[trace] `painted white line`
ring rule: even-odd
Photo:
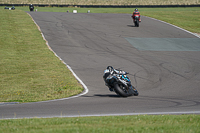
[[[50,50],[54,53],[55,56],[59,58],[59,60],[61,60],[67,67],[72,73],[74,76],[79,82],[82,86],[83,86],[84,90],[83,92],[77,95],[65,98],[52,100],[44,101],[39,101],[42,102],[47,102],[56,101],[70,99],[74,98],[79,97],[88,93],[89,91],[89,90],[85,84],[83,82],[75,73],[70,66],[66,63],[53,51],[49,45],[47,40],[45,38],[40,28],[37,23],[36,23],[32,17],[29,13],[27,13],[32,19],[34,23],[35,23],[38,28],[39,32],[40,31],[43,38],[46,42],[46,44]],[[33,102],[36,103],[38,102]]]
[[[154,20],[159,21],[166,24],[170,25],[176,28],[180,29],[193,35],[199,38],[200,38],[200,36],[197,34],[196,34],[184,29],[174,25],[161,20],[160,20],[153,18],[145,16],[142,17],[146,17]]]
[[[184,112],[153,112],[139,113],[128,113],[114,114],[107,114],[93,115],[82,115],[82,117],[87,116],[117,116],[132,115],[167,115],[167,114],[171,115],[175,115],[176,113],[176,115],[185,114],[200,114],[200,111],[184,111],[186,112],[182,111]]]
[[[126,116],[141,115],[175,115],[190,114],[200,114],[200,111],[185,111],[181,112],[155,112],[139,113],[124,113],[108,114],[99,114],[83,115],[64,115],[60,114],[62,115],[52,116],[40,117],[36,116],[32,117],[23,117],[7,118],[0,118],[3,119],[21,119],[28,118],[26,119],[35,118],[64,118],[79,117],[95,117],[110,116]]]

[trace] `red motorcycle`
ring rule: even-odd
[[[135,27],[139,27],[139,24],[140,20],[139,22],[140,16],[139,14],[135,14],[133,16],[132,15],[133,21],[135,25]]]

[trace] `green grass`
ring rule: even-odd
[[[200,115],[137,115],[135,116],[118,116],[96,117],[87,117],[65,118],[46,118],[40,119],[36,118],[26,119],[18,119],[0,120],[0,132],[4,133],[8,133],[12,132],[19,133],[26,132],[31,133],[35,132],[40,133],[46,132],[51,133],[69,132],[94,133],[162,133],[160,132],[169,133],[200,133]]]
[[[77,81],[72,74],[67,68],[48,48],[45,42],[42,37],[40,32],[30,17],[24,11],[18,10],[11,11],[2,9],[0,11],[0,60],[0,102],[31,102],[47,100],[68,97],[76,94],[82,92],[83,88]]]

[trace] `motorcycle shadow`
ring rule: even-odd
[[[134,25],[126,25],[129,27],[137,27]]]
[[[109,97],[118,98],[122,98],[118,95],[114,94],[108,94],[104,95],[100,94],[96,94],[93,96],[102,97]]]

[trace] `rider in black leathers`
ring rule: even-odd
[[[114,73],[115,74],[126,74],[126,72],[121,70],[119,71],[115,69],[111,66],[108,66],[106,70],[104,72],[103,78],[105,82],[105,85],[108,86],[109,90],[112,91],[113,91],[113,87],[112,89],[109,85],[109,82],[112,78]]]
[[[34,11],[34,7],[31,3],[29,6],[30,11]]]

